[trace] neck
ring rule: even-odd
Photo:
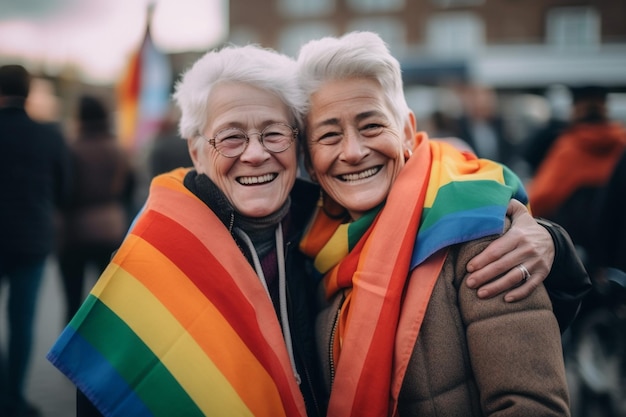
[[[268,251],[272,249],[274,242],[274,232],[277,226],[285,217],[289,211],[290,201],[288,198],[283,205],[275,212],[267,216],[261,217],[248,217],[235,212],[235,219],[234,224],[248,235],[253,243],[259,256],[264,256]]]

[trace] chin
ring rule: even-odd
[[[378,205],[378,203],[371,203],[373,204],[365,203],[360,203],[362,204],[348,206],[340,203],[340,205],[346,209],[351,216],[352,220],[356,220],[369,211]]]
[[[260,205],[262,206],[250,207],[238,211],[245,216],[250,217],[264,217],[269,215],[275,212],[279,208],[274,206],[264,205]]]
[[[373,198],[368,192],[364,195],[360,196],[355,196],[352,201],[356,201],[359,202],[348,209],[352,211],[366,212],[374,208],[380,204],[383,200],[383,198]]]

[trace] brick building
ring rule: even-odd
[[[337,35],[352,30],[372,30],[380,33],[403,64],[407,83],[435,84],[455,79],[484,83],[499,88],[542,88],[554,83],[601,83],[615,90],[626,90],[626,0],[363,0],[230,0],[230,40],[237,43],[257,42],[294,55],[303,41],[328,34]]]

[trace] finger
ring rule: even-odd
[[[516,250],[504,254],[491,263],[471,273],[466,280],[467,285],[471,288],[477,288],[502,275],[512,270],[512,266],[517,265],[528,259],[527,254],[520,250]]]
[[[511,199],[507,207],[507,215],[510,217],[514,218],[517,216],[522,215],[528,212],[528,211],[525,205],[524,205],[519,201],[515,199]]]
[[[530,276],[524,280],[524,274],[517,267],[512,269],[498,279],[480,287],[477,292],[478,297],[484,299],[491,298],[506,292],[504,299],[508,302],[514,302],[519,300],[525,298],[532,293],[542,281],[541,274],[537,274],[533,277],[529,270]]]
[[[491,298],[496,296],[520,285],[523,284],[523,276],[518,268],[513,268],[500,276],[496,279],[479,287],[477,291],[478,298]]]
[[[501,258],[511,253],[515,250],[520,239],[515,230],[508,230],[510,231],[492,242],[480,253],[474,257],[468,262],[467,267],[468,272],[475,272],[493,263],[497,263]]]
[[[522,284],[506,293],[504,297],[505,302],[515,302],[527,298],[539,285],[543,280],[538,278],[533,278],[531,274],[531,277]]]
[[[528,256],[527,250],[532,249],[532,245],[528,242],[528,238],[525,234],[528,230],[528,226],[523,225],[519,227],[512,227],[505,233],[489,244],[483,251],[472,258],[467,265],[467,271],[472,272],[476,271],[514,252],[519,252],[520,248],[525,251],[522,255]],[[531,217],[531,220],[534,224],[534,220]],[[521,211],[524,216],[525,211]],[[522,210],[526,208],[522,206]],[[520,206],[522,204],[518,202]]]

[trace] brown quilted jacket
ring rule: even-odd
[[[468,261],[487,246],[493,237],[451,247],[433,292],[400,392],[398,412],[400,416],[439,417],[510,416],[525,417],[570,416],[569,401],[558,325],[553,313],[549,298],[543,286],[534,291],[526,300],[506,304],[501,296],[488,300],[478,300],[476,293],[464,284],[465,268]],[[338,295],[318,317],[317,328],[317,342],[328,388],[331,380],[330,370],[329,342],[335,316],[342,297]]]

